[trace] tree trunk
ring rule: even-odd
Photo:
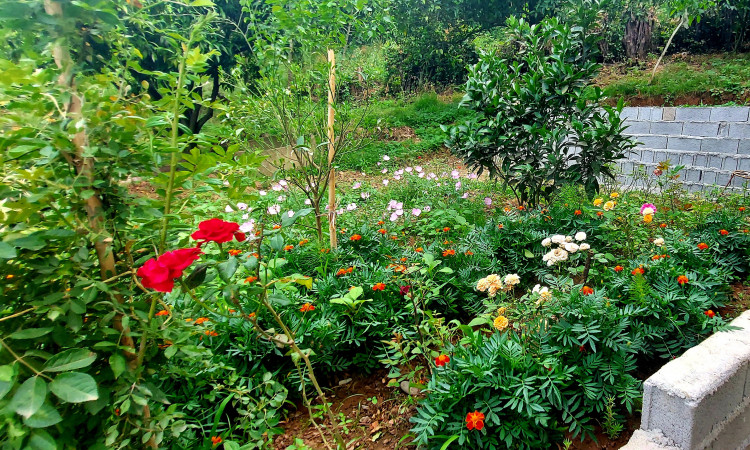
[[[624,45],[626,56],[632,59],[644,59],[651,49],[654,20],[650,12],[646,18],[637,18],[633,17],[626,23],[625,28]]]

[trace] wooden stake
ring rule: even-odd
[[[335,249],[337,245],[336,210],[335,171],[333,164],[335,153],[334,138],[334,125],[335,113],[334,109],[335,89],[335,55],[333,50],[328,50],[329,73],[328,106],[328,120],[327,127],[328,149],[329,191],[329,227],[330,243],[331,249]]]

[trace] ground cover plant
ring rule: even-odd
[[[609,180],[593,180],[628,147],[615,107],[602,116],[588,90],[597,65],[577,53],[565,53],[557,38],[580,50],[587,44],[576,28],[552,18],[533,27],[513,18],[507,31],[529,50],[515,80],[498,78],[508,61],[487,54],[465,89],[481,106],[459,108],[458,95],[429,93],[371,103],[373,94],[361,70],[343,62],[340,85],[329,85],[334,69],[327,50],[340,54],[390,22],[387,5],[376,2],[176,2],[124,1],[44,2],[33,0],[1,4],[0,97],[0,218],[0,442],[3,448],[298,448],[547,448],[606,434],[616,437],[638,413],[643,377],[712,333],[727,329],[726,307],[733,291],[747,278],[750,231],[747,193],[717,196],[688,195],[674,182],[677,171],[666,162],[647,178],[659,190],[626,191]],[[578,144],[610,153],[578,165],[594,171],[576,177],[562,165],[540,176],[517,159],[512,168],[498,166],[492,175],[510,180],[521,170],[541,180],[507,185],[474,170],[476,160],[445,129],[515,111],[514,107],[545,103],[541,91],[552,96],[545,109],[553,119],[569,118]],[[512,131],[516,152],[535,150],[535,163],[547,164],[565,127],[532,126],[521,120],[483,144],[487,149]],[[270,164],[265,141],[298,155],[294,163]],[[370,383],[369,398],[355,392],[341,400],[341,387]],[[383,437],[389,421],[397,422],[398,436]],[[351,64],[371,64],[361,47]],[[356,417],[339,407],[345,402],[355,406]],[[295,434],[293,416],[307,427]],[[477,86],[496,82],[497,93]]]

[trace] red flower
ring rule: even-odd
[[[614,268],[615,273],[616,272],[618,272],[618,273],[623,271],[625,269],[621,266],[619,265]]]
[[[678,284],[683,285],[683,284],[687,284],[689,281],[688,277],[684,275],[680,275],[677,279]]]
[[[481,430],[484,426],[484,421],[485,417],[483,413],[476,411],[472,413],[468,413],[466,418],[467,428],[470,430],[474,429]]]
[[[446,364],[450,362],[450,357],[447,355],[442,354],[435,358],[435,365],[439,367],[445,366]]]
[[[667,226],[667,224],[665,223],[661,223],[660,226],[662,228],[666,228]]]
[[[379,232],[380,234],[385,235],[387,232],[387,230],[382,228],[378,230],[378,234]]]
[[[362,236],[358,234],[357,234],[350,236],[350,241],[358,241],[362,239]]]
[[[235,249],[230,249],[232,250],[228,250],[228,254],[232,256],[236,256],[240,254],[241,252],[241,250]]]
[[[159,316],[165,316],[169,315],[169,312],[166,310],[161,310],[154,315]]]
[[[742,212],[744,212],[746,208],[743,206],[744,207],[739,207],[739,211]]]
[[[141,278],[143,286],[161,292],[171,292],[174,287],[174,280],[182,275],[183,270],[200,257],[201,252],[199,248],[187,248],[164,253],[161,257],[149,259],[137,272],[137,276]]]
[[[725,236],[729,234],[728,230],[722,229],[718,232],[722,235]]]
[[[415,250],[415,252],[419,253],[423,252],[423,248],[421,247],[417,247]]]
[[[716,316],[715,312],[709,309],[703,313],[710,318],[712,318]]]
[[[601,217],[603,214],[604,213],[600,211],[596,213],[598,217]]]
[[[577,216],[582,215],[582,211],[580,210],[575,210],[574,214]]]
[[[635,276],[636,275],[642,275],[646,272],[645,271],[642,267],[640,267],[635,269],[630,273]]]
[[[372,286],[372,290],[375,291],[382,291],[384,290],[386,286],[384,283],[380,282],[381,283],[376,283],[376,284]]]
[[[214,218],[204,221],[199,224],[199,230],[190,235],[194,240],[199,241],[203,244],[209,241],[220,243],[230,242],[234,238],[241,242],[246,238],[245,234],[239,231],[239,224],[232,222],[228,222],[217,218]]]
[[[444,257],[453,256],[455,255],[455,250],[451,249],[446,249],[442,254]]]
[[[315,306],[309,303],[305,303],[300,309],[301,312],[306,312],[315,310]]]
[[[708,248],[709,247],[708,244],[702,242],[697,245],[697,246],[700,250],[704,250]]]
[[[582,290],[581,288],[581,293],[584,295],[589,295],[594,293],[594,289],[588,286],[583,286]]]
[[[406,285],[404,286],[400,286],[399,293],[402,296],[406,296],[409,292],[411,288],[411,286],[410,285]]]
[[[223,442],[223,440],[221,437],[217,436],[212,436],[211,439],[212,445],[215,446]]]
[[[290,244],[291,245],[286,245],[284,248],[285,251],[291,251],[294,247],[294,246]]]
[[[443,232],[447,232],[450,231],[450,227],[444,227],[443,230]]]
[[[475,254],[471,251],[467,250],[465,253],[466,256],[472,256]]]

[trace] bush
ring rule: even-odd
[[[471,68],[462,105],[480,113],[476,119],[450,129],[446,144],[472,168],[489,171],[490,176],[501,178],[513,191],[519,202],[537,205],[543,199],[548,200],[564,184],[582,184],[590,197],[597,191],[600,176],[615,177],[608,165],[621,158],[634,144],[620,133],[625,129],[619,116],[622,105],[615,109],[601,105],[602,95],[599,89],[586,89],[599,67],[585,57],[583,37],[579,30],[558,23],[556,19],[549,19],[533,26],[511,17],[507,22],[517,41],[517,57],[501,58],[488,54],[482,55],[479,62]]]

